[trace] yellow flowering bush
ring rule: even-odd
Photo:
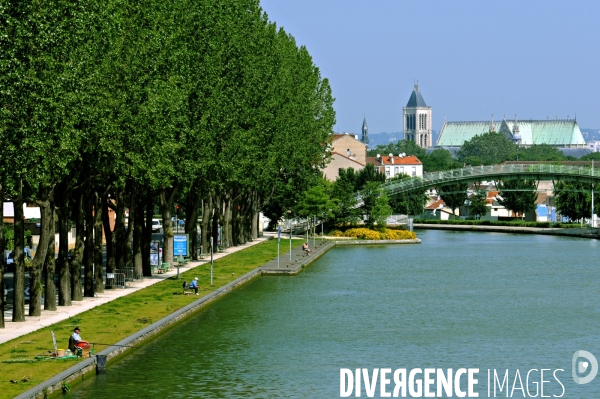
[[[397,240],[412,239],[416,238],[416,233],[405,230],[394,230],[388,229],[385,233],[381,233],[382,235],[382,239],[391,240]]]
[[[360,239],[371,240],[395,240],[412,239],[416,238],[416,233],[404,230],[396,230],[388,229],[384,232],[375,231],[365,228],[353,228],[344,232],[342,236],[349,237],[355,237]],[[340,234],[335,236],[341,236]]]
[[[338,230],[334,230],[329,233],[330,236],[339,237],[343,237],[344,235],[344,233],[342,231]]]

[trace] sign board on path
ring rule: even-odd
[[[176,256],[183,255],[181,256],[188,257],[189,235],[187,234],[175,234],[174,236],[173,255]]]

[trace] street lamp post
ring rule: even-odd
[[[307,218],[306,225],[306,243],[308,246],[309,236],[310,220],[308,216]]]
[[[316,215],[314,215],[313,220],[313,248],[316,248]]]
[[[292,223],[290,219],[289,224],[289,246],[290,252],[289,250],[290,263],[292,259]]]
[[[591,198],[591,227],[593,228],[595,227],[594,222],[594,183],[592,183]],[[592,165],[591,172],[592,178],[594,174],[594,161],[592,158]]]
[[[182,264],[183,260],[182,256],[182,252],[183,251],[179,250],[179,255],[177,265],[177,279],[181,278],[180,277],[180,265]]]
[[[323,224],[324,226],[324,212],[322,212],[322,219],[321,223],[322,229],[322,240],[321,240],[323,243],[324,235],[324,229]]]
[[[214,226],[214,216],[215,210],[213,207],[212,211],[211,220],[210,228],[211,226],[211,246],[210,244],[211,250],[211,270],[210,285],[213,286],[213,266],[214,260],[213,262],[214,246],[213,228]]]

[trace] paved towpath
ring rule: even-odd
[[[73,301],[71,306],[58,306],[56,311],[52,311],[42,310],[41,316],[26,316],[25,322],[12,322],[12,311],[5,311],[5,328],[0,330],[0,343],[3,343],[45,327],[46,327],[93,308],[152,285],[171,277],[177,273],[177,267],[172,270],[163,274],[157,274],[150,277],[146,277],[141,281],[128,282],[125,289],[118,288],[112,289],[106,289],[104,293],[99,293],[93,298],[86,297],[81,301]],[[230,254],[244,249],[269,239],[274,233],[265,232],[263,237],[239,246],[228,248],[226,252],[218,253],[213,254],[214,260],[221,258]],[[202,260],[189,262],[179,271],[181,272],[211,261],[209,257]],[[28,305],[26,305],[25,313],[28,314]]]

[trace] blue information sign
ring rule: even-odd
[[[188,256],[188,248],[189,238],[187,234],[175,234],[174,236],[173,255],[177,256],[181,255],[185,257]]]

